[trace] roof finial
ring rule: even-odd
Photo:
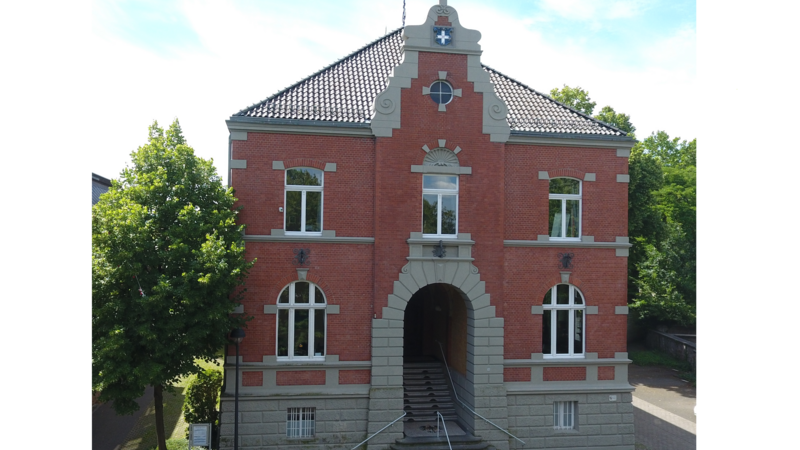
[[[443,7],[446,7],[447,5],[447,0],[439,0],[439,5]]]

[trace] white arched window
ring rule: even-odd
[[[581,212],[582,184],[580,180],[569,178],[552,178],[549,183],[549,234],[550,238],[568,239],[579,239],[581,235]]]
[[[290,284],[283,289],[278,299],[277,330],[277,349],[276,354],[279,359],[324,359],[325,353],[326,313],[326,299],[320,288],[313,283],[306,281],[297,281]]]
[[[543,305],[542,352],[545,358],[552,357],[583,357],[585,346],[585,304],[582,293],[575,287],[567,284],[558,284],[549,290],[544,298]]]

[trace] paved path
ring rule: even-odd
[[[153,387],[147,387],[143,396],[136,400],[140,410],[131,415],[120,416],[115,413],[109,401],[92,408],[92,450],[115,450],[123,444],[130,431],[153,400]]]
[[[635,434],[637,446],[635,450],[696,450],[696,419],[694,413],[696,402],[696,390],[677,377],[677,372],[670,369],[655,367],[641,367],[631,364],[629,368],[629,383],[636,388],[633,395]]]

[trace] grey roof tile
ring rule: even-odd
[[[360,123],[365,124],[370,122],[372,115],[372,105],[376,96],[386,88],[393,68],[401,62],[402,29],[398,29],[268,98],[236,113],[232,117],[242,117]],[[490,76],[498,96],[507,103],[509,111],[507,120],[512,131],[592,135],[625,136],[624,132],[566,106],[539,92],[485,65],[484,69]]]

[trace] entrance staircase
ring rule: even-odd
[[[457,417],[442,363],[435,361],[428,362],[405,362],[403,372],[404,400],[404,408],[406,415],[403,422],[436,422],[437,418],[436,412],[440,413],[446,421],[456,421]]]
[[[444,428],[437,430],[437,412],[443,416],[453,450],[484,450],[493,449],[490,445],[462,430],[458,424],[454,401],[451,397],[446,371],[443,364],[437,361],[431,360],[408,361],[404,363],[403,377],[404,395],[404,409],[406,413],[404,420],[405,437],[397,441],[389,447],[394,450],[420,449],[439,450],[449,450]]]

